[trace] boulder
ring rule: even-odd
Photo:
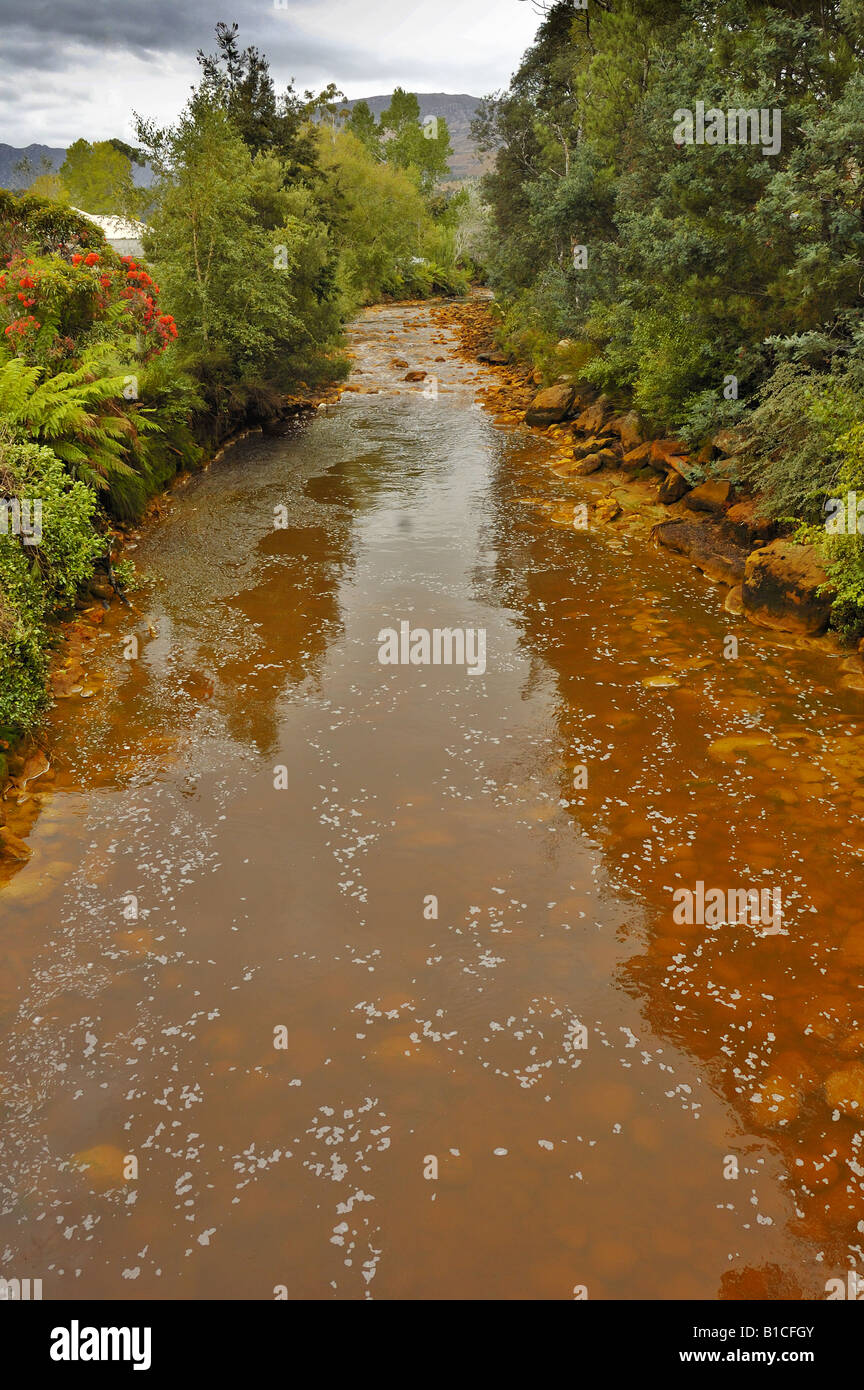
[[[621,464],[622,468],[628,471],[636,471],[649,464],[652,445],[647,442],[625,452]]]
[[[598,502],[594,508],[594,515],[596,520],[602,523],[608,523],[614,521],[617,517],[621,515],[622,508],[619,502],[614,498],[607,498]]]
[[[673,439],[652,440],[650,451],[649,464],[659,472],[665,472],[672,464],[673,460],[680,459],[687,456],[688,450],[686,443]]]
[[[661,545],[687,557],[710,579],[732,585],[742,580],[745,571],[746,552],[728,541],[722,534],[720,527],[715,524],[684,520],[670,520],[659,523],[652,530],[652,538]]]
[[[579,431],[592,434],[596,434],[601,428],[609,413],[608,399],[602,395],[598,400],[583,410],[576,420],[576,427]]]
[[[569,471],[578,476],[584,476],[598,471],[605,466],[612,467],[617,463],[617,457],[611,449],[604,449],[588,455],[584,457]]]
[[[494,350],[477,353],[477,360],[492,365],[507,365],[511,360],[510,355],[500,351]]]
[[[574,383],[576,392],[576,400],[583,409],[597,401],[600,397],[600,392],[597,386],[580,378]]]
[[[688,492],[688,484],[684,477],[676,471],[670,470],[664,477],[660,485],[658,493],[658,500],[665,505],[670,505],[676,502]]]
[[[421,370],[412,370],[407,373],[403,379],[407,382],[420,382],[426,378],[426,372]]]
[[[635,447],[642,443],[642,434],[639,419],[636,413],[632,411],[615,418],[609,422],[607,429],[621,440],[622,447],[626,451]]]
[[[724,531],[738,544],[744,546],[752,546],[759,543],[765,543],[775,538],[777,529],[775,522],[759,514],[755,503],[751,500],[738,501],[727,511],[724,521]]]
[[[701,483],[692,490],[687,497],[685,505],[691,510],[707,512],[714,515],[724,515],[733,500],[733,489],[731,483],[726,480],[715,479]]]
[[[525,414],[525,423],[535,426],[545,426],[562,421],[570,411],[576,395],[575,388],[572,384],[558,384],[540,391]]]
[[[828,577],[814,548],[782,540],[774,540],[747,557],[743,589],[743,605],[746,616],[761,625],[807,635],[823,632],[828,622],[833,596]]]
[[[578,459],[602,449],[610,448],[614,442],[611,436],[605,435],[591,435],[586,439],[579,441],[574,445],[573,456]]]

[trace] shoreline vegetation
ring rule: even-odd
[[[864,337],[864,19],[853,0],[684,0],[611,0],[583,8],[551,3],[508,89],[481,104],[474,130],[481,147],[497,151],[495,168],[482,185],[495,229],[484,264],[501,313],[496,344],[516,359],[531,364],[550,394],[537,401],[528,419],[575,429],[576,474],[621,466],[633,474],[657,472],[658,500],[678,510],[654,538],[743,587],[742,607],[753,616],[815,632],[829,627],[851,646],[864,638],[864,515]],[[718,534],[694,527],[707,513]]]
[[[278,434],[298,414],[334,392],[350,370],[341,330],[365,304],[465,291],[478,272],[459,233],[468,192],[438,192],[451,150],[446,121],[421,126],[418,98],[397,88],[378,121],[362,101],[336,118],[342,98],[333,85],[321,93],[276,92],[265,57],[254,48],[241,48],[236,25],[218,24],[215,54],[198,53],[202,77],[175,126],[164,129],[136,116],[138,144],[75,142],[57,174],[41,173],[23,193],[0,189],[0,638],[0,785],[26,767],[29,743],[52,697],[49,672],[63,622],[134,586],[134,568],[121,554],[123,537],[178,474],[201,467],[246,429]],[[111,214],[144,219],[143,256],[120,255],[79,208],[94,216]],[[133,186],[132,163],[148,162],[155,181],[146,189]],[[21,524],[36,515],[39,529]]]
[[[464,349],[502,371],[510,397],[504,416],[548,432],[558,449],[550,466],[575,492],[552,516],[556,524],[612,526],[640,511],[654,540],[728,587],[727,608],[767,627],[864,648],[864,552],[855,501],[864,481],[864,25],[853,3],[617,0],[588,10],[550,3],[509,89],[483,101],[474,138],[496,163],[480,183],[442,192],[451,142],[443,119],[421,125],[417,97],[398,88],[378,121],[363,101],[348,111],[333,85],[319,93],[276,92],[264,55],[240,44],[236,25],[217,25],[215,54],[199,53],[201,80],[174,127],[137,118],[137,144],[75,142],[57,174],[42,172],[22,194],[0,189],[0,487],[6,525],[0,533],[0,787],[39,765],[38,728],[51,699],[73,692],[80,664],[73,646],[58,656],[62,635],[135,586],[123,543],[178,475],[205,466],[249,429],[279,435],[296,415],[338,395],[350,369],[341,330],[367,304],[453,297],[447,320],[460,326]],[[121,256],[78,208],[144,220],[143,256]],[[712,113],[726,113],[737,139],[709,140]],[[459,303],[476,284],[490,285],[492,304]],[[864,690],[859,658],[850,656],[844,682]],[[153,186],[135,187],[131,165],[149,163]],[[748,144],[746,115],[771,112],[770,139],[758,118]],[[39,504],[39,537],[17,524]],[[0,853],[17,851],[5,841],[0,800]]]

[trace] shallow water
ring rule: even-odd
[[[569,1298],[825,1297],[825,1280],[864,1266],[862,1121],[827,1101],[824,1079],[864,1056],[861,810],[864,805],[864,696],[843,686],[836,656],[749,628],[723,610],[722,593],[623,525],[582,531],[553,523],[550,504],[580,493],[550,473],[555,441],[497,420],[474,400],[489,374],[456,358],[455,340],[426,307],[372,310],[354,330],[358,388],[284,439],[248,439],[180,488],[133,553],[147,587],[92,628],[94,680],[59,707],[52,783],[36,782],[9,822],[29,834],[34,856],[0,887],[0,1104],[3,1108],[0,1273],[43,1278],[44,1297],[185,1298]],[[378,631],[411,625],[486,629],[487,668],[380,665]],[[672,891],[706,886],[781,889],[783,935],[750,925],[676,925]],[[394,357],[437,377],[409,386]]]

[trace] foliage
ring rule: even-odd
[[[482,188],[496,224],[488,255],[489,278],[503,303],[505,335],[547,372],[558,366],[554,343],[566,340],[573,367],[619,400],[637,405],[651,427],[684,435],[695,447],[724,425],[742,427],[752,440],[746,468],[775,516],[819,517],[825,497],[860,460],[858,429],[864,401],[864,306],[860,291],[864,255],[864,24],[857,0],[612,0],[577,11],[563,0],[550,6],[508,90],[483,102],[474,129],[497,159]],[[779,111],[782,137],[778,150],[764,154],[760,144],[674,143],[675,118],[701,101],[707,108]],[[852,539],[828,548],[841,570],[858,544]]]
[[[102,141],[92,144],[80,138],[69,147],[57,175],[65,200],[85,213],[137,217],[141,215],[147,199],[146,190],[135,187],[132,175],[132,161],[122,142]]]
[[[175,124],[164,129],[137,117],[139,148],[117,141],[73,143],[58,175],[45,168],[26,194],[0,193],[0,480],[8,495],[45,499],[44,538],[36,549],[0,533],[0,725],[31,726],[42,706],[51,612],[74,598],[103,548],[104,512],[122,521],[140,518],[149,497],[240,424],[269,418],[297,388],[345,373],[341,325],[360,305],[384,297],[464,292],[477,244],[477,200],[471,233],[460,231],[465,199],[437,193],[450,151],[446,123],[423,131],[416,97],[397,89],[379,125],[359,104],[346,129],[340,128],[340,94],[334,85],[299,98],[291,85],[278,95],[265,57],[255,48],[240,49],[236,25],[218,24],[216,54],[199,56],[202,80]],[[115,254],[98,228],[79,212],[138,214],[147,198],[146,264]],[[131,166],[148,161],[156,182],[145,194],[134,186]],[[119,563],[117,577],[131,579],[131,568]]]
[[[49,645],[48,620],[53,610],[72,602],[78,586],[90,577],[94,559],[104,551],[104,540],[92,529],[96,502],[90,487],[69,477],[60,459],[48,448],[9,441],[8,434],[0,440],[0,492],[5,499],[23,499],[31,507],[41,502],[41,537],[37,546],[28,546],[6,523],[0,530],[0,725],[25,730],[34,723],[45,702],[44,687]]]

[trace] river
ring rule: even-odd
[[[35,852],[0,887],[0,1105],[4,1117],[0,1230],[3,1274],[42,1278],[45,1298],[624,1299],[825,1298],[826,1280],[863,1267],[862,1128],[853,1109],[829,1103],[864,1053],[861,811],[864,804],[864,706],[828,649],[750,628],[724,610],[721,591],[624,524],[573,529],[558,506],[579,489],[550,472],[556,442],[481,407],[491,369],[459,359],[454,332],[428,306],[374,308],[352,329],[353,388],[281,439],[250,437],[178,487],[131,554],[144,581],[134,604],[92,617],[90,677],[52,718],[53,781],[35,781],[11,816]],[[706,886],[781,890],[783,931],[673,921],[673,890]],[[486,631],[485,673],[457,665],[381,665],[378,633],[401,625]],[[406,384],[406,363],[428,375]]]

